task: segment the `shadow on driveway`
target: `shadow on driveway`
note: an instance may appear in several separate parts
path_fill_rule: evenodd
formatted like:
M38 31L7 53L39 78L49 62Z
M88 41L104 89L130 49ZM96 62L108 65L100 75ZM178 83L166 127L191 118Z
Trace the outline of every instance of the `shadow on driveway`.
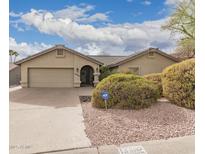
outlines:
M80 102L78 92L79 94L79 89L77 88L24 88L14 91L10 92L10 96L9 94L11 104L12 103L18 103L32 105L44 106L48 106L57 108L68 107L73 107L77 106Z
M10 101L9 108L10 106L9 119L9 128L10 149L10 153L15 154L21 154L36 153L42 151L48 151L66 149L84 147L92 146L90 142L85 133L85 127L83 121L83 116L79 98L79 94L85 94L91 91L89 89L73 88L23 88L10 92Z

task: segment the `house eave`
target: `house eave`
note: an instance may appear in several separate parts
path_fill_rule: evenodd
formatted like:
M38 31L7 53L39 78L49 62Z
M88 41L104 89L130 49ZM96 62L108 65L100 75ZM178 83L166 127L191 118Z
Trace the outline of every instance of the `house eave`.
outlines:
M176 62L180 62L180 60L162 51L157 48L150 48L148 49L143 51L136 54L131 55L127 57L127 58L117 62L118 63L114 63L109 65L106 65L111 68L120 66L121 65L134 59L142 56L146 54L151 51L154 52L155 52L172 60Z
M29 61L36 58L40 56L48 53L56 49L63 49L74 54L79 56L83 58L99 65L103 65L103 63L92 58L78 52L72 49L62 46L57 45L55 46L50 48L37 53L33 55L20 60L14 63L17 65L20 65L25 62Z

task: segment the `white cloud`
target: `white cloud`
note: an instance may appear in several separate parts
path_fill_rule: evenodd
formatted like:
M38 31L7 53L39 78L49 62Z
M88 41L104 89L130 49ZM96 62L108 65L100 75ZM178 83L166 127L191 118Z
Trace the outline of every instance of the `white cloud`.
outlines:
M52 47L52 45L43 43L39 43L35 42L34 43L20 42L21 43L16 42L15 38L11 37L9 39L9 49L11 49L17 51L19 53L19 57L18 55L17 60L24 58L33 54L41 51L48 48Z
M102 22L108 22L110 21L108 15L111 12L100 13L96 13L91 15L89 12L93 10L94 10L95 7L92 5L85 4L81 3L78 7L77 5L67 6L66 8L59 10L50 12L46 10L38 10L38 14L39 13L45 14L45 19L53 18L56 19L69 19L78 23L82 23L87 24L85 23ZM24 15L22 12L18 13L11 11L9 14L10 16L14 18L15 19L10 20L10 25L15 28L19 31L24 32L22 31L28 30L28 27L22 26L22 20L18 18L20 18ZM31 9L31 11L35 12L37 10Z
M74 20L84 17L84 18L88 16L88 14L87 13L95 8L93 7L95 6L90 5L86 5L80 6L72 5L74 6L68 6L64 9L53 12L53 15L57 18L61 18L65 19L68 18L72 20Z
M97 13L88 17L81 18L76 20L77 21L85 23L90 23L100 21L109 21L108 16L106 14L102 13Z
M83 42L92 41L98 41L105 42L109 41L115 44L119 44L123 41L117 36L112 34L108 31L104 29L98 29L94 27L91 25L87 25L79 24L75 22L68 18L64 19L59 18L61 19L54 18L53 14L49 12L40 12L36 10L32 9L31 12L22 15L22 20L24 20L27 24L35 27L41 32L48 34L55 34L64 38L69 41L79 42L79 41Z
M161 9L161 10L157 12L158 15L162 15L162 14L166 13L167 10L164 8Z
M107 14L108 13L97 13L90 15L89 12L95 9L93 5L82 4L79 6L74 5L72 6L68 6L64 9L52 12L52 13L55 18L59 18L66 19L68 18L72 20L73 21L78 22L89 23L101 21L109 21ZM44 12L46 12L45 10Z
M187 0L165 0L165 4L167 5L171 5L175 6L180 2L185 1Z
M23 13L22 12L18 13L16 13L12 11L10 13L9 11L9 16L14 17L20 17Z
M165 3L167 5L174 5L180 1L181 0L166 0Z
M99 55L103 54L103 52L101 48L94 43L89 43L84 45L83 45L76 48L76 51L80 52L87 55Z
M25 30L16 23L13 23L12 26L18 30L16 31L24 32Z
M151 1L147 0L144 0L143 3L145 5L151 5L152 4Z
M170 33L166 31L161 31L161 26L167 19L167 18L159 20L150 21L146 21L142 23L134 23L114 24L110 24L103 26L97 28L90 24L85 24L79 23L75 20L79 20L79 16L74 19L70 19L69 17L63 18L56 18L56 14L52 12L32 9L30 12L26 13L21 16L21 20L26 24L36 28L42 33L59 36L65 39L68 43L74 45L75 49L83 53L90 54L110 54L115 55L124 54L128 54L150 47L157 47L163 50L168 51L172 50L175 46L176 42L172 39L170 39ZM35 49L37 49L36 45L30 44L28 46L35 46ZM30 50L24 50L29 52L32 49L28 48ZM50 46L45 44L44 44L44 46Z
M22 22L21 18L20 20L19 18L24 14L22 12L18 13L16 13L12 11L10 13L9 11L9 16L15 19L10 19L9 22L9 24L13 27L18 31L20 32L24 32L25 30L26 29L21 26L19 26Z

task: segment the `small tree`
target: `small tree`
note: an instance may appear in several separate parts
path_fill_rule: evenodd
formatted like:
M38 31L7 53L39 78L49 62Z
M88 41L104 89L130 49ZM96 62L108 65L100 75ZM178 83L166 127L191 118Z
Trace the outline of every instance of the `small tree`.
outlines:
M109 68L110 67L105 66L101 66L100 69L100 74L99 79L100 81L108 76L112 74L112 73Z
M162 29L171 31L172 35L177 33L178 34L180 35L180 39L178 40L178 44L177 51L180 52L186 52L183 54L188 54L188 56L189 58L194 57L195 53L195 4L194 0L185 0L177 4L175 12L172 14L170 18L166 24L162 26Z

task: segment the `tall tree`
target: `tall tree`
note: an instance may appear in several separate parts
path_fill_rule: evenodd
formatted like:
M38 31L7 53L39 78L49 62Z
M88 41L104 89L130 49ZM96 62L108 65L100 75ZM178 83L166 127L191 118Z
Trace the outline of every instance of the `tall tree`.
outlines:
M16 59L19 55L20 54L16 51L10 49L9 51L10 61L12 63L16 61ZM14 56L14 60L13 58Z
M12 59L14 52L14 50L9 50L10 61L12 64L13 61L13 57Z
M14 54L14 61L15 63L16 59L19 55L19 53L15 51L14 52L13 56Z
M185 52L182 54L187 55L188 58L194 57L195 53L195 1L193 0L184 0L180 2L177 4L175 11L171 16L166 24L162 26L162 29L166 30L170 30L172 35L178 34L179 36L178 44L177 49L176 51L181 52Z

